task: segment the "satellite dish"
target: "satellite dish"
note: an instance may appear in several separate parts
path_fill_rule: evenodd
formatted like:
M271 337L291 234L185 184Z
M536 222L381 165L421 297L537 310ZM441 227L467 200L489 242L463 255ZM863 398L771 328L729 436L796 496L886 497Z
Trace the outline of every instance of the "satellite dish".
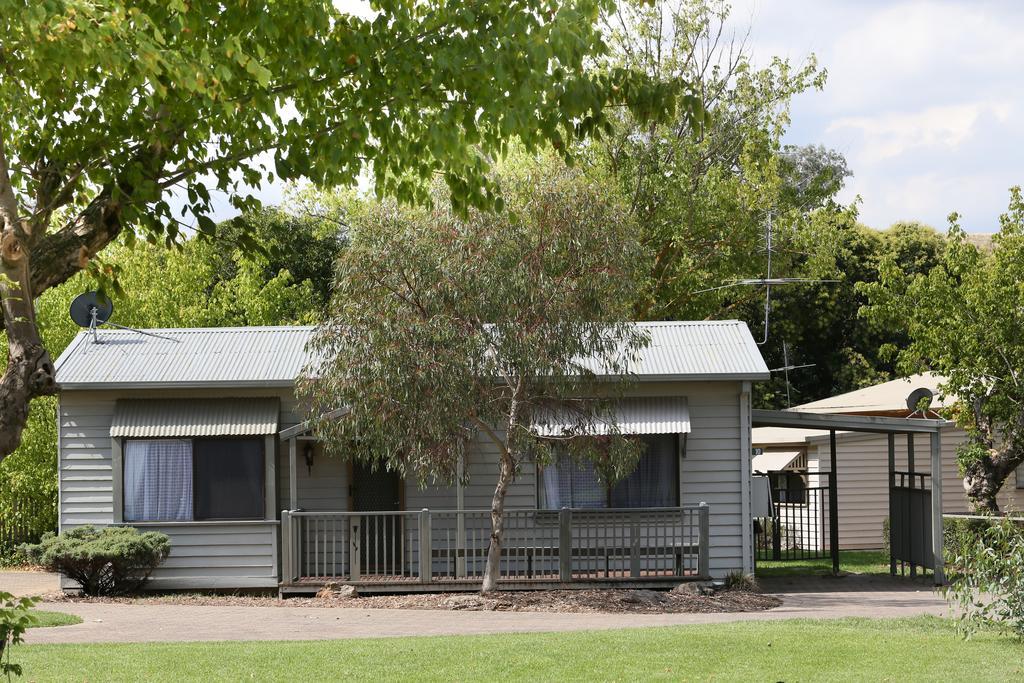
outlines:
M89 330L95 343L101 343L97 333L97 328L103 325L135 332L139 334L175 342L179 340L132 328L123 326L110 322L114 309L113 302L107 297L96 292L85 292L74 299L70 307L69 313L72 320L79 326Z
M908 409L914 414L920 410L922 413L928 409L934 396L934 392L927 388L923 387L913 390L908 396L906 402ZM927 400L924 409L920 409L921 402Z
M114 309L113 303L107 296L94 292L85 292L74 299L70 307L70 317L79 327L90 328L107 322L112 316Z

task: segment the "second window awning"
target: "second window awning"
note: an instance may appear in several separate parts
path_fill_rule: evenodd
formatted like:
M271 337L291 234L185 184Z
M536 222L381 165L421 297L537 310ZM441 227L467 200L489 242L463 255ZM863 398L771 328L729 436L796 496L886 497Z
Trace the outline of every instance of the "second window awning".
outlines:
M783 471L792 464L794 460L804 454L801 450L787 450L783 451L774 451L764 452L753 457L751 464L751 471L765 473Z
M619 433L631 435L689 433L691 429L687 399L683 397L644 397L621 399L615 403L613 416L596 421L587 433L593 435L607 435L617 428ZM578 431L579 419L570 409L552 411L535 419L532 429L535 434L542 437L560 437Z
M257 436L277 434L279 424L280 402L278 398L218 398L214 399L121 399L116 402L110 433L111 437L148 438L207 437L230 436Z

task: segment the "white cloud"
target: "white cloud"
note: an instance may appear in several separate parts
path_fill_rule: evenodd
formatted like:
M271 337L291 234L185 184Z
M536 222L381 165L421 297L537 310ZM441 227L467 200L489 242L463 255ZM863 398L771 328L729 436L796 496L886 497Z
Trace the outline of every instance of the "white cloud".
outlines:
M977 131L979 122L984 114L990 114L1001 123L1007 121L1012 110L1011 104L1003 103L980 102L974 103L929 107L919 112L905 113L885 113L873 116L843 117L832 122L825 130L826 135L849 128L861 132L863 144L856 154L857 160L869 164L911 152L920 147L934 146L955 149L971 139Z
M1008 187L1024 183L1024 170L1018 162L1024 150L1024 41L1019 38L1024 22L1024 3L1017 0L864 0L858 3L847 0L734 0L734 23L742 27L752 22L752 52L761 65L775 54L799 63L813 52L830 75L824 91L799 95L792 104L792 124L785 141L795 144L821 143L845 154L855 175L843 197L862 196L861 220L880 227L912 217L942 227L949 212L963 212L967 228L985 231L996 228L998 215L1005 210Z

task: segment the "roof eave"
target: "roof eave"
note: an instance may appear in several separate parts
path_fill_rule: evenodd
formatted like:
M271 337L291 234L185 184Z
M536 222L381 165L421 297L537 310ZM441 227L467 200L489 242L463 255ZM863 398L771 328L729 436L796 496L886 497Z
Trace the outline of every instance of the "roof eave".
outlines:
M165 389L224 389L247 388L294 388L295 380L249 381L233 381L160 382L117 382L113 383L99 382L58 382L59 391L106 390Z

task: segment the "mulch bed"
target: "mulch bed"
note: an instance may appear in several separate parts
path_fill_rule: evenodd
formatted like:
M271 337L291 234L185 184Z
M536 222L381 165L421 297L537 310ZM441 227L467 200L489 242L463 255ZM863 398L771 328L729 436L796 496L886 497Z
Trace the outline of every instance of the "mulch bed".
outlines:
M485 596L475 593L395 594L349 597L330 591L323 591L319 597L279 599L271 596L231 594L168 593L135 597L112 597L92 598L76 596L51 596L55 601L137 604L286 607L335 607L355 609L405 609L428 610L604 613L700 613L764 611L781 605L782 601L774 596L742 590L721 590L708 595L689 589L670 591L603 589L572 590L516 591L496 592Z

